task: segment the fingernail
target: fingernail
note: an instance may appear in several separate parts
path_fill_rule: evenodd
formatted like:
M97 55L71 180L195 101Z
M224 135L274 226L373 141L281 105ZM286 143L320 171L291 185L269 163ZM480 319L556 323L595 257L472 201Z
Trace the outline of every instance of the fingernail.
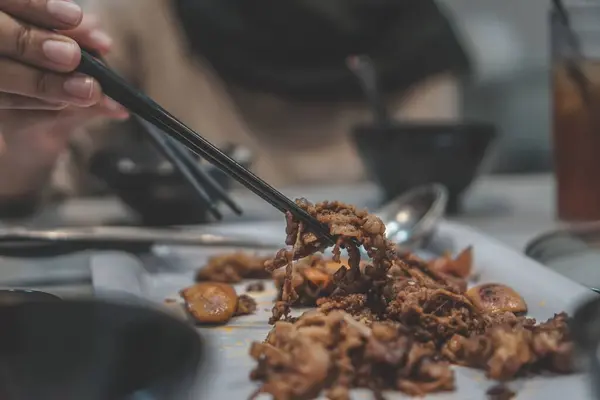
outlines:
M103 103L105 108L112 113L112 118L119 120L125 120L129 118L129 114L127 110L123 106L112 99L106 96L105 97Z
M105 96L103 100L103 103L106 108L111 111L116 111L120 109L120 106L117 102L110 98Z
M48 40L43 43L42 48L44 55L52 62L64 65L71 65L75 59L77 55L78 49L73 43L65 41L53 40Z
M47 3L47 11L56 18L62 22L74 26L78 25L81 21L83 16L83 12L80 6L73 2L62 0L49 0Z
M64 84L64 90L70 95L79 99L88 100L92 98L94 87L94 80L90 77L80 76L82 77L73 77L68 79Z
M118 103L112 99L108 97L105 97L103 103L106 109L112 112L115 112L126 113L126 110Z
M112 45L113 41L111 37L109 36L104 32L100 30L93 30L89 35L90 40L95 43L98 47L104 48L108 48Z
M131 116L127 113L120 113L122 114L114 115L112 118L118 121L125 121L129 119L130 117Z

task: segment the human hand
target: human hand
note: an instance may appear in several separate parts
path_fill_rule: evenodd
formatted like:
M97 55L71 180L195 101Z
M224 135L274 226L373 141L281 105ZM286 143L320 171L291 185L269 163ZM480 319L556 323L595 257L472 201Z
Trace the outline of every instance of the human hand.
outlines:
M89 107L98 103L103 97L100 86L94 79L73 72L78 65L81 57L79 43L93 50L105 53L110 47L110 39L101 31L97 29L97 22L93 19L84 19L82 9L70 0L0 0L0 109L58 110L68 106Z
M26 103L2 109L2 93L0 89L0 146L0 155L8 153L21 156L26 152L38 156L29 158L36 163L43 160L53 160L64 148L72 131L92 119L99 117L103 117L115 119L124 119L128 117L128 113L117 103L102 94L94 105L86 106L76 104L49 102L21 96L12 98ZM104 54L110 51L112 42L111 38L99 28L99 22L97 18L86 15L75 29L60 31L64 36L74 40L89 49ZM0 8L2 8L2 2L7 0L0 0ZM64 2L69 0L53 0ZM2 78L0 68L0 83Z
M103 95L97 82L91 78L73 73L80 60L80 45L103 54L111 49L111 40L98 26L98 20L88 16L83 17L80 8L69 0L0 0L0 197L17 196L35 189L42 183L58 157L66 147L71 133L75 128L96 117L123 119L127 117L127 113L122 107ZM47 27L38 29L35 25Z

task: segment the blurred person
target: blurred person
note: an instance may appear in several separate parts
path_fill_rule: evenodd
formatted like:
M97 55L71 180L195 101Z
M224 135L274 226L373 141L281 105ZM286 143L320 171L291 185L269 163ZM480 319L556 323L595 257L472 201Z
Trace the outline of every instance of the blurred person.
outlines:
M249 148L255 156L253 170L271 184L316 184L357 181L364 178L363 166L351 141L350 133L354 125L371 119L356 77L347 69L345 59L351 54L369 54L380 74L380 84L393 117L403 119L456 119L459 113L459 79L468 69L468 60L447 19L431 0L400 1L344 0L259 0L251 2L235 0L91 0L91 7L112 39L112 49L106 56L110 66L176 116L218 146L233 143ZM92 188L88 165L94 153L131 134L133 128L127 123L96 124L76 134L72 144L73 153L64 153L54 173L54 187L70 195L84 194Z

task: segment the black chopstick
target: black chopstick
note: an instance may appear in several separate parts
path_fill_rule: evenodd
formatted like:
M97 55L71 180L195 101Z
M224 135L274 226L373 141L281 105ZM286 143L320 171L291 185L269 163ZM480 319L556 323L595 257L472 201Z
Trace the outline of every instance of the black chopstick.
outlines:
M204 171L190 151L179 143L168 137L170 144L180 157L180 158L189 168L192 173L206 188L210 195L219 199L227 205L233 211L238 215L243 214L243 211L239 205L235 202L233 200L216 180L210 175ZM149 126L149 123L145 121Z
M169 142L170 138L163 135L152 125L146 126L150 124L135 114L133 117L137 123L141 125L156 147L162 154L174 167L188 183L192 188L198 199L208 210L212 216L218 220L222 220L223 217L211 197L198 181L192 171L179 156L177 152Z
M219 168L260 197L281 211L291 213L306 224L314 233L327 239L332 243L336 243L336 238L331 235L327 226L322 224L291 200L221 151L211 143L178 120L147 96L132 87L120 76L97 60L86 51L82 51L82 58L78 71L93 77L99 82L103 89L104 93L122 105L133 113L151 123L195 153L201 156Z
M273 206L283 212L290 212L299 219L306 223L315 233L328 239L331 243L335 243L336 239L329 233L328 228L319 222L294 202L272 187L232 159L209 142L190 129L165 111L165 115L169 118L165 121L149 113L149 121L161 128L163 131L183 144L192 151L200 155L235 179L254 193ZM207 151L203 146L205 142L209 147ZM189 131L195 136L188 136ZM182 131L187 133L182 134Z
M206 190L206 194L211 201L215 198L222 201L232 209L236 214L241 215L243 212L239 205L233 201L219 183L214 180L202 167L186 148L182 147L179 142L177 142L157 129L155 125L151 124L137 115L133 116L138 123L148 134L167 158L173 162L189 182L193 185ZM169 153L168 157L164 153Z
M155 126L149 123L137 115L133 115L133 120L147 134L164 157L169 161L188 183L192 188L202 204L206 206L211 214L218 220L222 220L222 215L216 206L213 202L213 198L223 201L227 205L239 216L243 213L242 209L233 201L222 187L206 172L202 168L197 161L192 157L190 152L174 140L158 131ZM100 54L93 52L89 52L90 55L106 65L105 61Z

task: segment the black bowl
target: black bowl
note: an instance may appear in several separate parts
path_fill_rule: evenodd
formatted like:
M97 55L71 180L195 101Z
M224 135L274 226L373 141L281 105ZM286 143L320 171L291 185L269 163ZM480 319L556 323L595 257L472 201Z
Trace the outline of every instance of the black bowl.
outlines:
M49 293L39 291L24 289L0 289L0 306L12 306L18 304L27 303L50 302L55 302L63 300L59 297Z
M4 400L101 400L140 399L165 400L190 398L198 372L203 353L202 341L195 329L183 322L162 312L139 306L93 301L79 301L66 300L59 302L39 302L0 307L0 398Z
M154 154L154 149L140 149L118 148L104 151L97 154L92 161L91 168L92 172L109 186L129 208L139 216L143 225L154 226L183 225L204 223L210 221L210 217L206 207L199 200L195 192L176 169L159 155ZM225 190L229 190L233 182L230 177L212 165L206 164L201 167ZM233 148L228 153L236 159L236 153L243 155L235 160L245 166L249 165L250 161L243 153Z
M577 309L571 321L570 327L573 339L576 346L576 352L578 361L577 365L587 370L590 374L594 398L600 399L600 296L595 296L587 301Z
M485 123L398 123L394 122L389 125L359 125L354 129L353 136L358 151L371 178L379 184L384 193L384 201L388 201L414 187L431 183L439 183L447 187L449 193L448 212L455 212L459 210L460 196L475 178L486 152L496 133L494 125Z

